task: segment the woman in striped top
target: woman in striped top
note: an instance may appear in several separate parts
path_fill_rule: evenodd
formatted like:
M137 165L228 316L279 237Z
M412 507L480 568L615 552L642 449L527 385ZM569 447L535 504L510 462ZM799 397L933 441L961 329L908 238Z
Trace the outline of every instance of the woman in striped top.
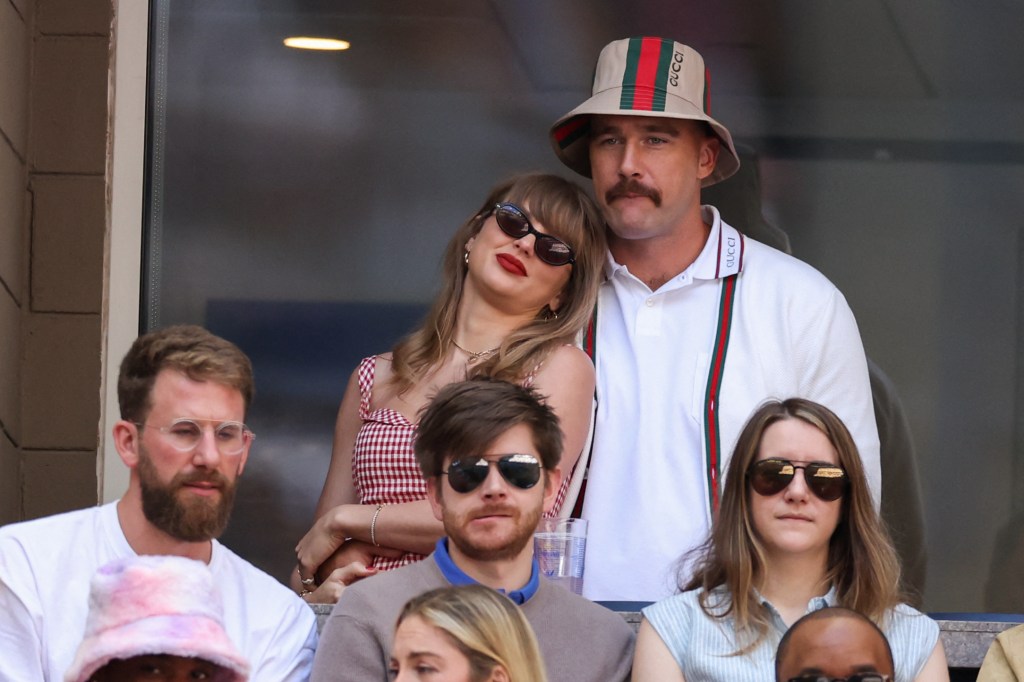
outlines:
M834 604L866 614L886 633L893 650L897 682L949 681L937 623L903 603L899 588L899 563L888 534L872 502L859 454L846 427L829 409L807 400L795 398L763 404L746 423L729 463L721 506L707 543L696 551L696 572L681 584L682 592L645 609L639 633L632 679L636 682L762 681L773 679L775 650L787 628L804 614Z

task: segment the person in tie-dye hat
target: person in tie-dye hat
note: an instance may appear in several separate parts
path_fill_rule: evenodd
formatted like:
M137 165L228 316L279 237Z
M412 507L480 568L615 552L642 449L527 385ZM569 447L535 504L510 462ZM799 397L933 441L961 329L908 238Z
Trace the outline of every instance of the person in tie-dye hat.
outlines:
M249 678L249 664L231 641L224 629L221 597L209 569L201 562L177 556L138 556L117 560L101 567L91 579L86 631L73 663L65 676L65 682L119 682L191 679L205 679L214 682L246 682Z
M585 596L605 601L655 601L674 592L677 560L705 539L716 509L728 456L747 417L768 397L799 396L821 402L839 415L851 430L862 457L876 507L880 502L879 447L864 351L854 317L842 294L819 272L788 255L747 238L723 220L715 207L701 205L700 190L734 174L740 165L730 131L711 115L711 79L703 58L695 49L665 37L637 37L612 41L600 52L589 99L554 122L549 137L557 157L576 173L592 178L595 197L606 220L609 252L597 307L583 342L596 364L598 406L587 483L576 512L589 520Z

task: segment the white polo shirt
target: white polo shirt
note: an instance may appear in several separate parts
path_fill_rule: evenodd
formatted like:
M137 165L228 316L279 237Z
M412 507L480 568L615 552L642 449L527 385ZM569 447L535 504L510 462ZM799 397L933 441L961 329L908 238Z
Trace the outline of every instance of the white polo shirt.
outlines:
M596 331L598 406L583 517L589 520L584 595L594 600L655 601L676 592L676 564L683 554L704 542L711 523L704 441L705 401L722 297L722 277L739 269L729 341L717 407L722 455L719 470L723 474L743 424L764 399L808 398L829 407L847 424L861 453L876 506L880 504L881 477L878 440L865 355L854 317L839 289L809 265L742 235L721 220L717 210L705 205L702 217L713 226L707 243L693 264L654 292L610 257L599 297ZM742 260L734 248L742 243Z

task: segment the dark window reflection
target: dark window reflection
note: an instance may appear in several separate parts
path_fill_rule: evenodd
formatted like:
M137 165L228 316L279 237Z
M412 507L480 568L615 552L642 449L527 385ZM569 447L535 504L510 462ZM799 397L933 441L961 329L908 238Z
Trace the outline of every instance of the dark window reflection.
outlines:
M154 1L145 326L196 321L238 342L256 361L257 399L249 421L258 434L226 543L282 580L293 565L293 546L308 526L329 458L332 426L347 377L363 355L384 350L415 323L433 292L442 244L476 199L499 178L523 169L566 173L548 148L547 127L584 97L599 47L611 39L647 32L674 37L700 49L712 72L714 113L749 150L753 179L714 198L734 225L815 265L841 288L856 314L875 372L878 419L890 431L883 508L904 557L908 586L922 590L929 611L1024 611L1020 596L1024 495L1024 164L1023 5L993 0L912 4L776 2L624 3L602 0L288 2L284 0L158 1ZM352 41L347 53L290 51L281 40L295 34L327 35Z

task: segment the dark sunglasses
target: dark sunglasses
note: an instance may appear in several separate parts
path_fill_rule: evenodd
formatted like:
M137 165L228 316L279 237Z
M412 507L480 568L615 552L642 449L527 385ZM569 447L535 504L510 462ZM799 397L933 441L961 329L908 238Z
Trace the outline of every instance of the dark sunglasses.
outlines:
M825 501L834 501L842 497L848 484L847 474L841 466L820 462L799 464L783 459L765 459L752 464L747 472L747 477L753 489L759 494L765 496L772 496L784 490L794 478L797 469L802 469L807 486L815 496Z
M541 261L553 266L560 266L575 263L574 253L571 247L556 237L539 232L532 225L523 211L512 203L498 203L493 210L497 224L506 235L518 239L530 234L535 235L534 252Z
M848 677L829 677L826 675L802 675L799 677L791 677L789 682L891 682L892 678L887 675L883 675L880 673L857 673Z
M467 493L473 491L485 481L489 473L491 464L495 465L502 476L509 484L524 490L531 488L539 481L541 468L539 460L532 455L516 453L498 456L480 456L453 460L446 471L441 471L441 475L446 475L453 490L460 493Z

